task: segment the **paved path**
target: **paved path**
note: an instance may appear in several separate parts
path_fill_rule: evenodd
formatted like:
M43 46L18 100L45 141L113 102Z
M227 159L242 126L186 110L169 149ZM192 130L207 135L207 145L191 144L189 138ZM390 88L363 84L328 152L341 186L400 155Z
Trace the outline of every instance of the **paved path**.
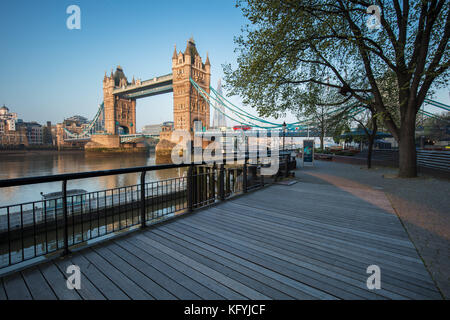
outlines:
M331 299L440 299L441 296L407 234L382 191L313 183L299 182L293 185L274 185L154 227L132 233L126 236L91 247L63 259L54 260L0 279L0 299ZM82 268L81 291L67 290L64 271L72 263ZM381 290L367 289L367 266L377 264L381 270Z
M401 179L396 177L397 170L392 168L379 167L369 170L363 166L325 161L316 161L314 167L301 168L295 174L302 181L317 184L329 184L341 187L351 187L363 190L379 190L384 192L389 199L397 214L400 218L414 244L440 290L446 299L450 299L450 181L443 179L437 179L425 176L412 179Z

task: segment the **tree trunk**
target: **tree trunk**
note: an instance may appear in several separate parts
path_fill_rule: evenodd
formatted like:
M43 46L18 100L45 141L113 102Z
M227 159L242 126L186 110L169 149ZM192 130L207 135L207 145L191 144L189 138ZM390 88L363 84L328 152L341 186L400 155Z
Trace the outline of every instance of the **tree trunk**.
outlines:
M324 148L324 136L325 135L321 134L320 139L320 148L322 152Z
M403 121L402 126L400 130L399 153L399 176L405 178L411 178L417 176L417 170L415 138L415 114L408 117Z
M368 169L371 169L372 165L372 160L373 146L377 131L377 121L375 117L373 115L372 118L372 132L368 136L369 143L368 144L367 166Z

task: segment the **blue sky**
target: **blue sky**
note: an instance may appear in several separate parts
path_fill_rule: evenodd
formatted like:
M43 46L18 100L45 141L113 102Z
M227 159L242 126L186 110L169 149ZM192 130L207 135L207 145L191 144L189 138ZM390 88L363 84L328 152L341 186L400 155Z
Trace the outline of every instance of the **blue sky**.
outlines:
M223 76L222 64L235 62L233 37L239 34L242 25L247 23L233 0L157 1L153 0L137 1L102 0L96 1L54 1L1 1L0 6L0 37L2 44L0 51L0 105L5 104L26 121L36 120L41 123L49 120L55 123L76 114L91 118L95 115L98 105L102 100L102 82L105 71L109 74L119 63L130 80L134 76L143 80L171 72L171 59L175 43L179 50L185 48L187 39L193 36L200 54L204 59L208 51L212 66L212 86L216 86L218 79ZM137 105L137 128L172 119L172 93L138 100ZM71 3L81 7L81 30L69 30L66 26L67 16L66 9ZM438 92L436 100L450 105L448 89ZM296 120L291 114L285 120L290 123ZM234 97L232 101L240 104L240 98ZM254 110L246 108L254 114Z

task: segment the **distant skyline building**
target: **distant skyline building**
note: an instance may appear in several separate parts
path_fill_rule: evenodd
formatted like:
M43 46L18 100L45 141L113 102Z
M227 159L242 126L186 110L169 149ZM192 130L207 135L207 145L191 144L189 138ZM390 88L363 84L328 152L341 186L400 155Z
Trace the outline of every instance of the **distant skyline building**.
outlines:
M16 125L17 117L18 119L17 113L11 113L8 108L4 105L0 108L0 121L2 124L3 129L1 131L3 132L7 130L10 131L15 131L16 129Z
M24 122L18 119L17 113L10 112L8 108L4 104L0 109L0 146L7 146L28 145L28 141L25 128L21 128L20 124Z
M141 132L144 134L155 135L159 135L159 134L162 130L162 124L155 124L151 125L147 125L143 126Z
M76 123L80 125L87 124L89 123L89 120L85 117L78 115L74 115L74 116L64 119L64 122L68 122L66 123L72 122Z
M169 127L172 129L173 129L174 123L173 121L166 121L161 124L146 125L142 128L141 132L144 134L155 135L159 135L162 130L163 132L163 127Z
M225 110L224 106L215 101L214 103L215 109L214 107L213 122L213 128L217 128L226 127L226 123ZM216 91L221 95L222 95L222 90L221 79L219 78Z
M39 123L32 121L34 122L25 122L19 123L18 122L17 127L21 129L25 132L28 142L29 145L42 145L43 143L43 129L42 125L38 124Z

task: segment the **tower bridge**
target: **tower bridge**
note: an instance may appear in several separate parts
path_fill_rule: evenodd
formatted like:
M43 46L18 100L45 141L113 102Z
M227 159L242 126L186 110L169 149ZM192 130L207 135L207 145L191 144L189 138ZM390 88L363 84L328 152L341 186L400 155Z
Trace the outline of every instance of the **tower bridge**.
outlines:
M173 111L174 129L193 131L195 121L203 128L209 129L210 123L210 112L209 105L193 86L190 79L194 79L199 87L206 92L210 92L211 67L208 54L204 62L197 50L195 42L192 38L187 41L185 51L178 51L175 46L172 58L172 73L156 77L143 81L133 79L129 81L122 67L118 66L109 76L105 73L103 80L103 101L95 118L85 129L75 133L60 125L58 132L58 144L86 143L84 148L88 149L107 148L127 148L135 146L139 135L136 131L136 100L161 94L173 93ZM163 138L168 139L169 133L165 131Z

